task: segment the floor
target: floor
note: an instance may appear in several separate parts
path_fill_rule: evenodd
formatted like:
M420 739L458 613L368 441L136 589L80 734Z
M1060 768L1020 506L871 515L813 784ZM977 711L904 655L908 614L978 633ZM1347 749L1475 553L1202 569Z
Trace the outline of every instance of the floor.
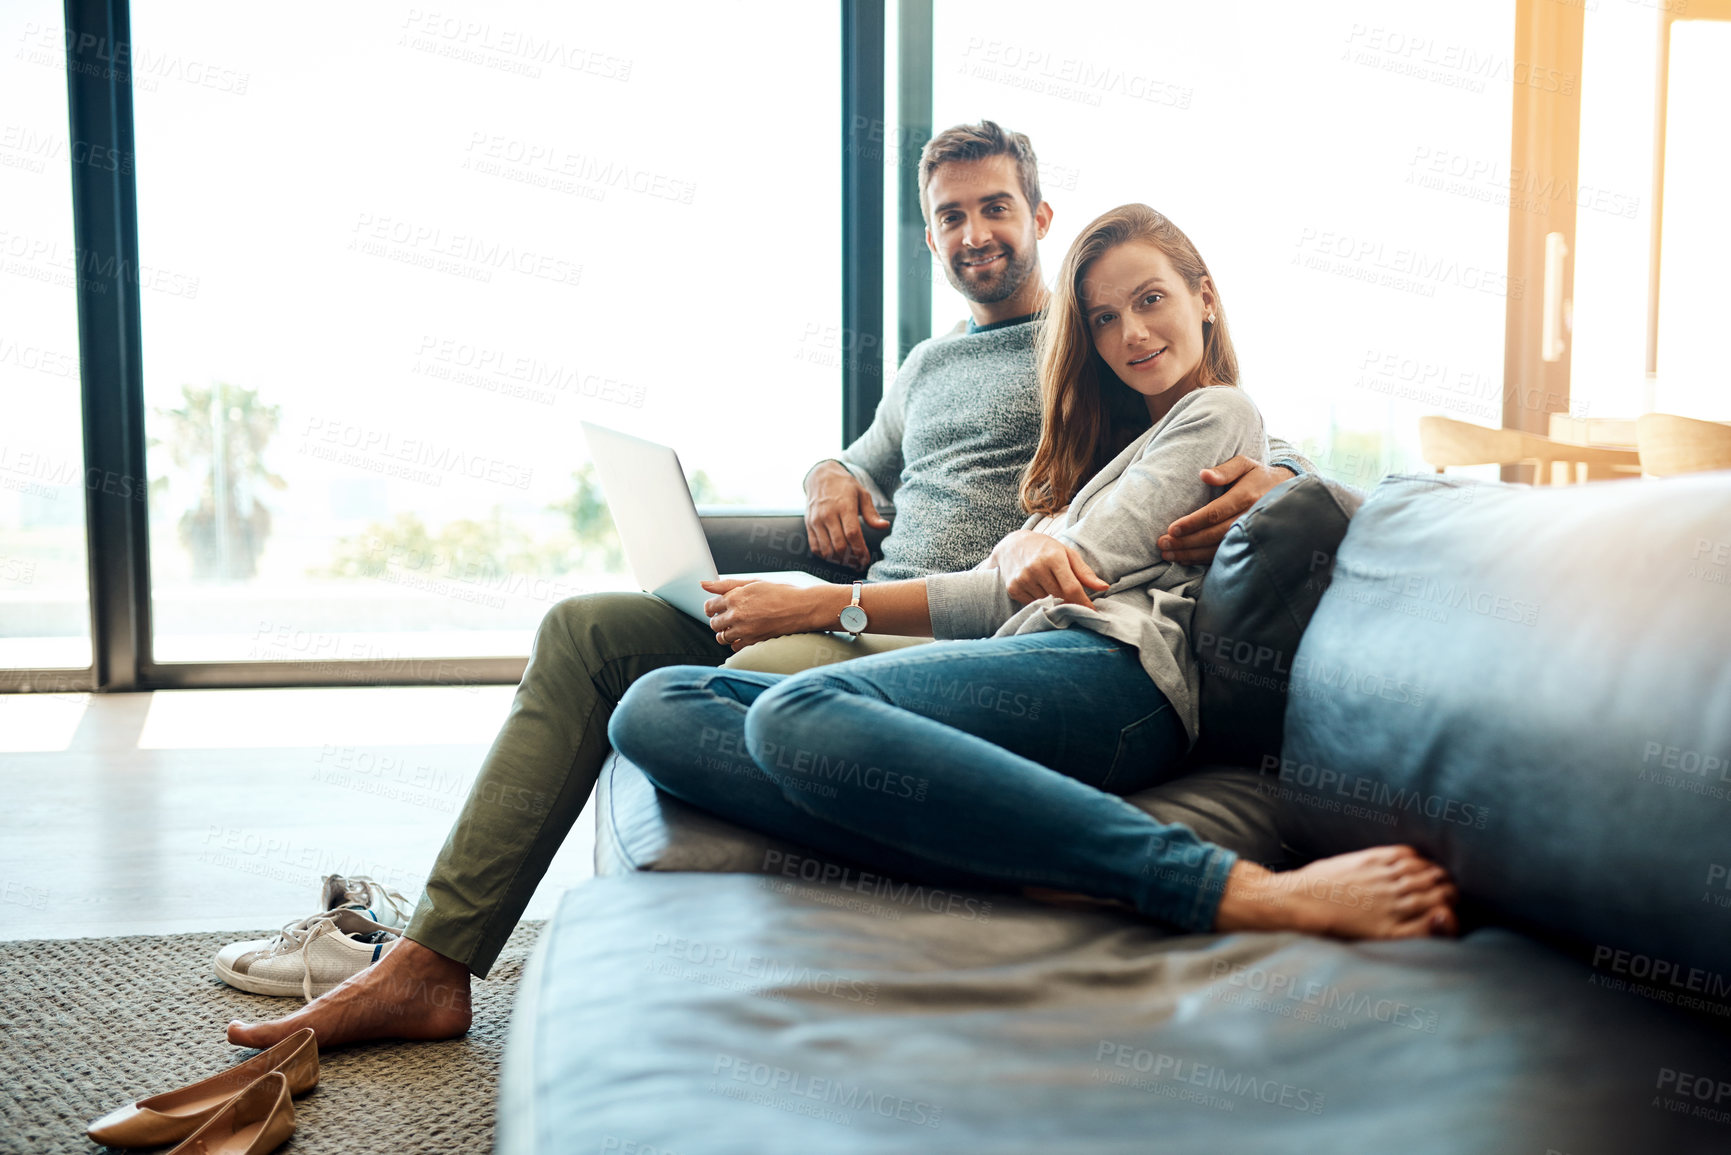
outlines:
M0 695L0 939L69 938L274 928L317 911L320 879L328 873L369 874L414 901L516 690L503 686L193 690L111 695L68 694ZM562 890L593 874L593 809L581 816L524 917L547 917Z

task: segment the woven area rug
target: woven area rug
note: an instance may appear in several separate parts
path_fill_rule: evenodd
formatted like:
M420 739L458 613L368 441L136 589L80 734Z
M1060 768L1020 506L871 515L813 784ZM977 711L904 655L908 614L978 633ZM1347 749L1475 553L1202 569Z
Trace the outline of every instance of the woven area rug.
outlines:
M88 1153L106 1150L84 1138L85 1124L113 1107L214 1074L258 1052L229 1045L223 1034L228 1020L280 1017L302 1001L253 995L225 986L212 974L211 959L222 944L269 935L262 932L74 940L0 942L0 1152ZM542 923L520 923L488 979L473 984L474 1027L463 1039L432 1043L383 1043L359 1045L322 1055L320 1086L296 1103L297 1130L284 1155L348 1152L491 1152L498 1074L517 982Z

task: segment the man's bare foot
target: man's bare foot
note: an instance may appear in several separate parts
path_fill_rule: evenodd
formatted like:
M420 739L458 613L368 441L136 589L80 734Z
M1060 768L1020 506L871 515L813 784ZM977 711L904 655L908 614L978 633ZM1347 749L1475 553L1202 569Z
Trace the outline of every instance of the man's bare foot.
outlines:
M1372 848L1319 860L1294 871L1277 873L1241 860L1232 868L1216 917L1215 930L1295 930L1350 939L1384 939L1456 934L1459 928L1453 908L1459 894L1445 871L1409 846L1395 845Z
M379 1039L440 1040L464 1035L472 1023L469 968L407 938L399 940L379 961L283 1019L257 1024L230 1021L227 1030L228 1041L236 1045L265 1048L303 1027L313 1027L321 1051L355 1042Z

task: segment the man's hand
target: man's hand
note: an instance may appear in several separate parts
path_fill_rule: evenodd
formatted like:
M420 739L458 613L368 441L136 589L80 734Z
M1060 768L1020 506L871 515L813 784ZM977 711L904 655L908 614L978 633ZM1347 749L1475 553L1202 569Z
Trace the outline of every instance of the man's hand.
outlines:
M704 608L717 641L730 646L735 651L768 638L825 629L849 601L849 586L796 587L782 583L760 580L721 579L699 583L705 591L716 595L705 602Z
M879 514L869 494L849 470L837 462L829 461L817 465L808 478L805 517L809 545L813 554L833 562L864 570L870 563L871 555L860 526L860 519L875 528L888 529L891 523Z
M1277 485L1297 475L1285 466L1271 467L1241 454L1211 469L1202 470L1199 476L1206 485L1217 487L1230 486L1227 492L1204 507L1174 522L1157 542L1164 560L1185 564L1209 565L1229 528L1265 494Z
M1094 608L1087 591L1099 592L1109 587L1109 583L1100 578L1073 547L1047 534L1029 530L1017 530L1006 536L994 548L985 565L1003 572L1008 594L1019 603L1027 604L1047 596L1056 596L1064 602Z

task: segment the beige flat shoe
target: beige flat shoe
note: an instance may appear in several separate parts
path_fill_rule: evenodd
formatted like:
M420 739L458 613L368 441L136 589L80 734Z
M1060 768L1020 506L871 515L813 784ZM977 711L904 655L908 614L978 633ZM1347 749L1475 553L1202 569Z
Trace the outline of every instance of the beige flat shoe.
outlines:
M295 1131L295 1114L288 1080L281 1071L273 1071L259 1078L233 1098L168 1155L264 1155L282 1145Z
M86 1133L91 1140L112 1147L153 1147L178 1142L195 1132L245 1089L268 1073L281 1071L293 1096L301 1095L312 1089L319 1080L318 1049L313 1029L304 1027L270 1048L228 1070L201 1081L118 1108L90 1124Z

